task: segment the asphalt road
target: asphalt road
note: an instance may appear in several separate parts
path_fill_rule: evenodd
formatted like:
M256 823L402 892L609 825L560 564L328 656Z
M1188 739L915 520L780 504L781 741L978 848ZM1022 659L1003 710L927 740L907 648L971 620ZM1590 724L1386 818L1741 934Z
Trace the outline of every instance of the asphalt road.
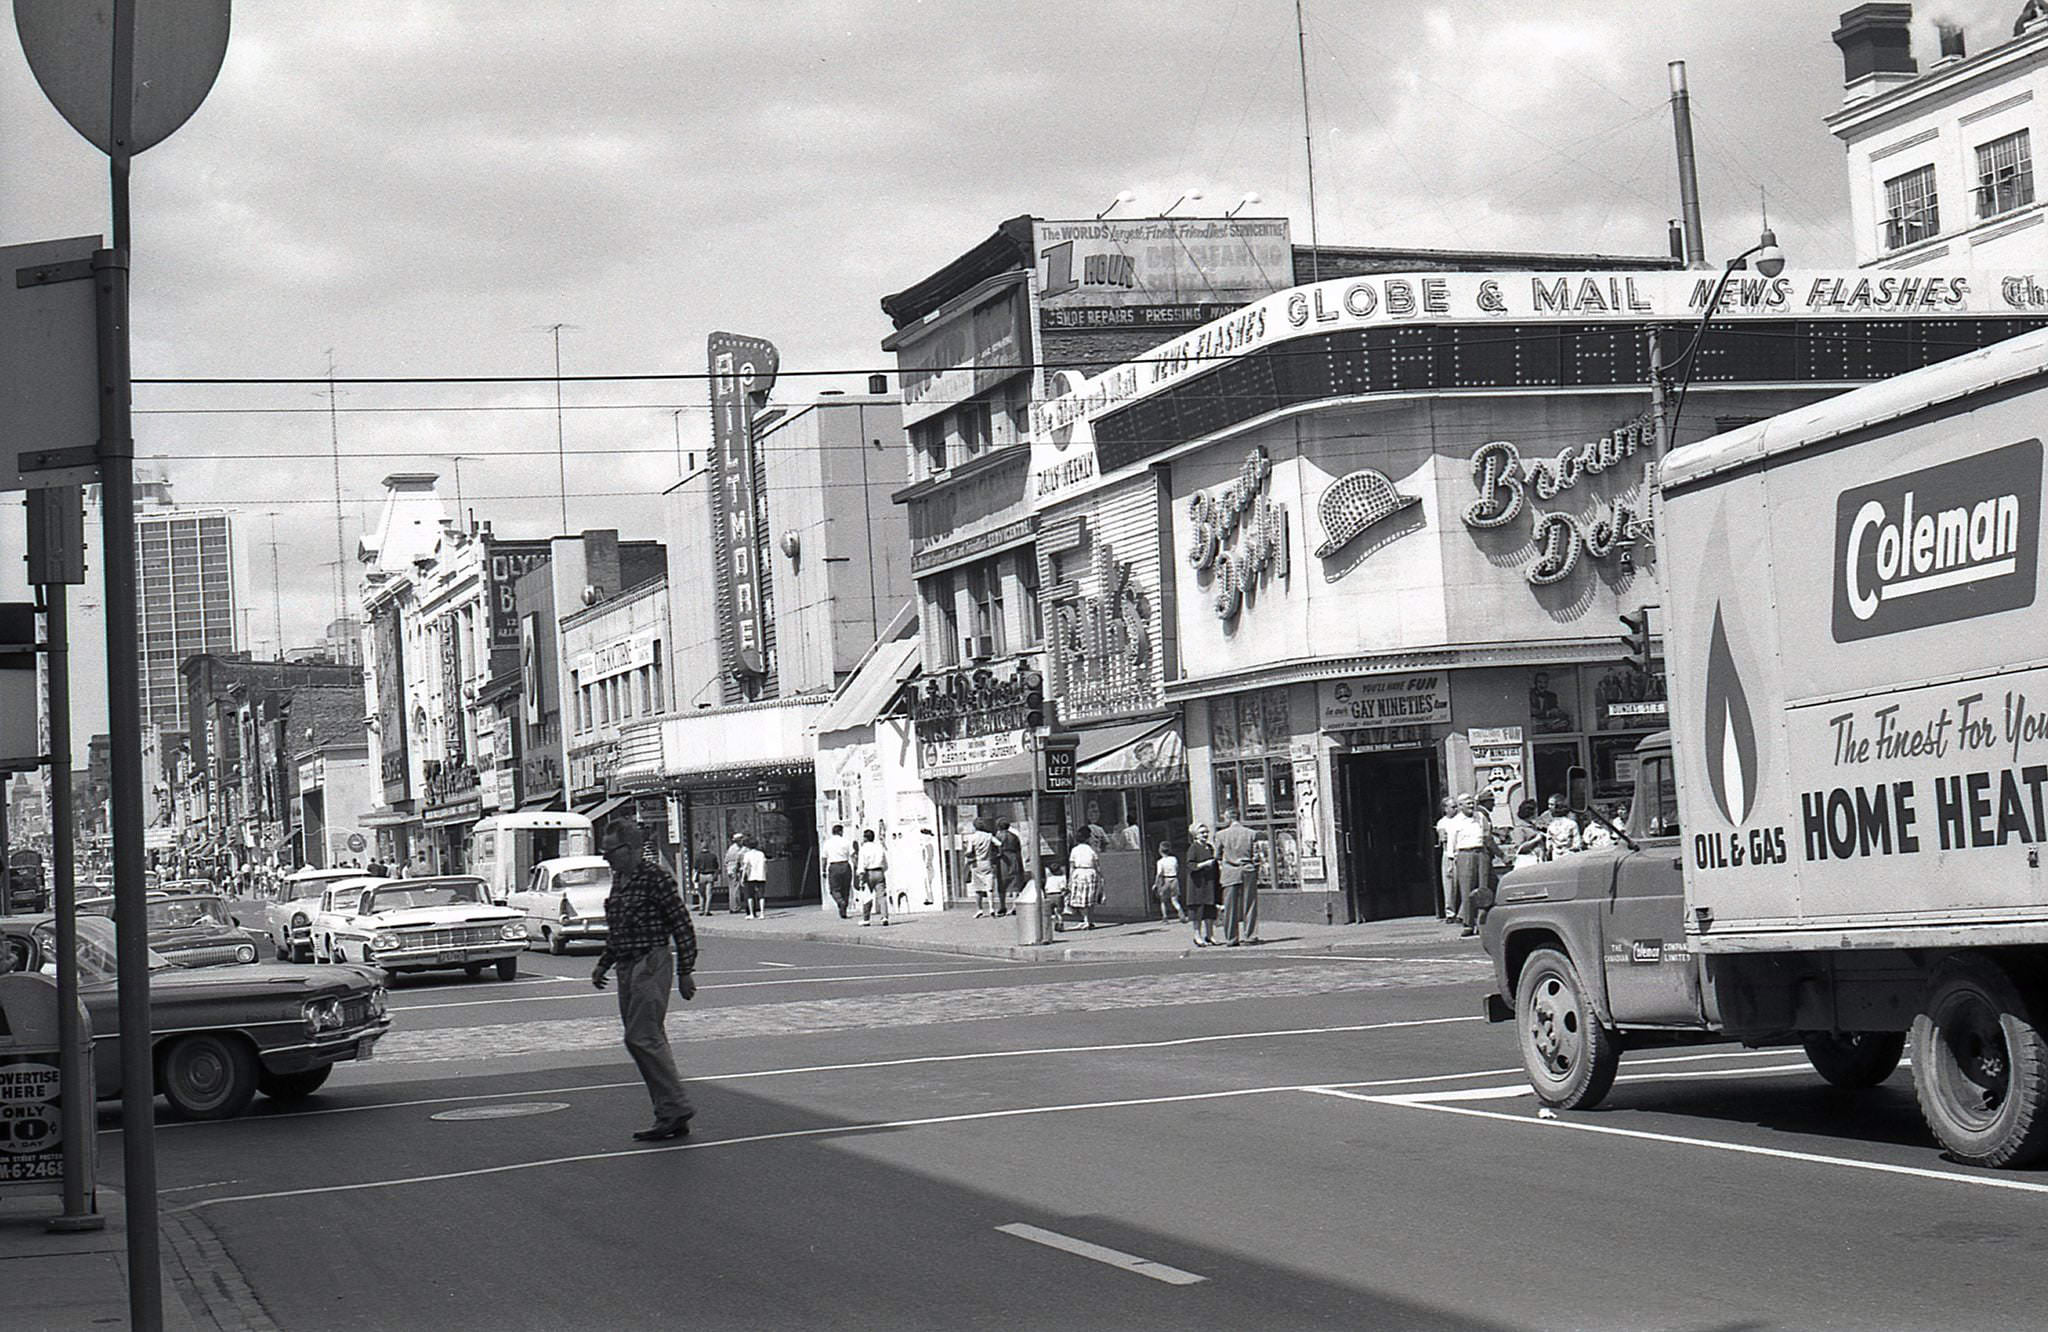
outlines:
M650 1147L629 1141L651 1114L619 1042L613 999L588 987L589 957L528 955L518 981L403 980L392 993L400 1021L371 1064L344 1068L313 1103L221 1124L163 1126L159 1170L182 1280L227 1327L317 1329L836 1328L1998 1328L2041 1325L2048 1302L2048 1175L1979 1172L1944 1162L1917 1121L1905 1071L1871 1094L1830 1090L1791 1052L1720 1048L1633 1056L1607 1109L1542 1119L1524 1090L1507 1029L1475 1019L1485 960L1453 941L1353 957L1245 951L1131 963L1016 963L845 946L718 939L701 963L699 999L671 1012L680 1058L700 1111L689 1140Z

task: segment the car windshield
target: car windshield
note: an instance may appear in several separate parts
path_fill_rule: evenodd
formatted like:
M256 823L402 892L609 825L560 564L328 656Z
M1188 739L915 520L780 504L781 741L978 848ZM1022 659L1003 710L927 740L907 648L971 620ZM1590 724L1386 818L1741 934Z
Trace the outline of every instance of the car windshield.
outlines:
M148 902L148 927L153 930L206 925L218 926L226 924L230 916L222 898L216 896L194 896Z
M99 917L80 915L77 922L79 975L81 983L113 982L118 975L115 931L112 922ZM45 961L54 959L56 948L55 922L46 922L37 926L35 932ZM176 965L153 951L146 951L149 969L153 971L169 968Z
M373 913L406 908L480 904L484 901L481 880L404 884L377 888L372 894L368 909Z
M565 888L583 887L609 883L611 873L608 867L584 867L562 870L555 877L556 886Z

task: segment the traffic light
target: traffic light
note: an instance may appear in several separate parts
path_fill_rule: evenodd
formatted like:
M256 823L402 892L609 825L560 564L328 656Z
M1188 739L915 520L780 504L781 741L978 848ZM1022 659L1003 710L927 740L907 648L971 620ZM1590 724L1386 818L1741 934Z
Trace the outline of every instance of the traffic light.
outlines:
M1621 637L1626 657L1634 669L1646 675L1654 674L1649 623L1650 619L1649 609L1645 607L1619 617L1626 630Z

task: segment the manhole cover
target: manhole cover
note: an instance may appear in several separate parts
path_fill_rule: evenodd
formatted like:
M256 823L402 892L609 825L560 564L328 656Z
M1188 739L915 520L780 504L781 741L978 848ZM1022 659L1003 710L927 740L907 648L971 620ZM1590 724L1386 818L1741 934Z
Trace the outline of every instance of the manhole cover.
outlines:
M569 1109L568 1103L550 1102L526 1103L459 1108L432 1114L431 1119L438 1121L469 1121L503 1119L539 1115Z

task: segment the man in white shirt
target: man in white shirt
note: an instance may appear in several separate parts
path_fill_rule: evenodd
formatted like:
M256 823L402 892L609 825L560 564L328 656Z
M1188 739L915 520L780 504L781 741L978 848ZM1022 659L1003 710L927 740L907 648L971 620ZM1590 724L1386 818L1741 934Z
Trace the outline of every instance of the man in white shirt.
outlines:
M861 885L867 892L862 904L863 927L870 924L870 913L879 907L880 924L886 927L889 923L889 891L887 883L887 855L885 846L877 839L873 829L863 831L863 838L858 849L858 869Z
M852 842L844 836L843 824L834 824L828 837L822 842L820 850L825 870L828 889L841 918L847 918L849 901L854 885L854 848Z
M1494 834L1491 824L1479 812L1476 797L1470 793L1461 793L1447 833L1455 866L1456 882L1463 936L1475 936L1480 917L1491 906L1486 890L1489 882L1491 861L1494 853Z
M1446 795L1441 802L1441 817L1436 821L1435 828L1440 858L1440 868L1437 899L1438 914L1447 922L1458 918L1455 869L1449 838L1449 829L1456 815L1457 803L1454 796Z

